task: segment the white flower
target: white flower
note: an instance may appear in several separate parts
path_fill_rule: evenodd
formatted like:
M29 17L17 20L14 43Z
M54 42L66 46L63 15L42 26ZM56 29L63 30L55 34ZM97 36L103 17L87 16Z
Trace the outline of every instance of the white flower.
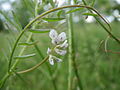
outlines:
M49 48L48 47L47 54L50 54L51 53L51 49Z
M52 49L48 48L47 53L49 56L49 63L52 65L54 65L54 61L58 62L62 62L62 59L58 58L59 57L54 56L54 52L55 52L60 55L64 55L68 52L65 50L68 46L68 43L66 39L67 39L66 34L67 33L63 32L58 35L58 34L55 30L51 30L49 33L49 35L52 40L51 41L53 45L54 43L54 48ZM60 49L59 50L59 48L60 48Z
M49 54L49 63L52 65L54 65L54 61L51 54L50 56Z
M52 44L56 45L60 43L59 42L57 38L56 39L52 39Z
M55 49L55 52L60 55L62 55L62 56L66 54L68 52L65 50Z
M58 39L59 41L63 41L66 40L66 34L67 33L63 32L58 35Z
M50 38L52 39L56 39L58 35L58 34L55 30L51 30L49 34Z
M52 39L52 43L55 45L56 45L65 40L66 40L66 34L67 33L63 32L58 35L58 34L55 30L51 30L49 34L50 38Z

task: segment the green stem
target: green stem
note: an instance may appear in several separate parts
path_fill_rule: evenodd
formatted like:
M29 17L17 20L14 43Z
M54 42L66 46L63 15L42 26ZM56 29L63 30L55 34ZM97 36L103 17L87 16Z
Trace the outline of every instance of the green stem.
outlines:
M80 90L83 90L82 84L79 76L76 64L75 60L74 56L75 58L74 45L74 31L73 33L74 29L73 26L73 22L72 18L73 20L72 16L73 18L72 14L73 13L69 14L68 19L68 28L69 42L69 53L68 66L69 64L68 70L69 68L68 77L68 90L72 90L72 86L71 88L72 84L72 80L73 76L72 73L72 69L74 69L76 77L77 77L78 85ZM70 1L69 2L70 4Z
M68 56L69 54L68 59L68 90L72 90L72 80L73 76L72 71L73 67L72 67L73 53L73 49L72 45L73 47L72 43L73 45L72 41L73 43L72 39L73 37L72 36L73 32L72 34L73 30L72 18L72 14L69 14L68 17L68 35L69 39L68 37L69 41L68 39L69 48L68 46L69 51Z

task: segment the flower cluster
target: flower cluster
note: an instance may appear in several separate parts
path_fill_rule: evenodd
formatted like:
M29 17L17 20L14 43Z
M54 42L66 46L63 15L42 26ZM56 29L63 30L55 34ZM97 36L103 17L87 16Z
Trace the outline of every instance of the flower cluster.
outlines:
M49 35L52 40L53 41L51 41L54 46L55 47L51 49L49 48L48 47L47 53L49 56L49 61L51 65L54 65L54 61L59 62L60 62L63 60L53 55L55 53L59 55L60 55L64 56L67 52L66 49L68 46L66 34L65 32L61 32L59 35L55 30L51 30L49 33Z

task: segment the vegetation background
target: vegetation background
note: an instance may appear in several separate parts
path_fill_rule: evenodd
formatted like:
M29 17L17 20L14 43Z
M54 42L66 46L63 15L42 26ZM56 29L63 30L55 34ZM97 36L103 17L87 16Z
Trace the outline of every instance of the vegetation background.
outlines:
M80 79L82 84L83 90L120 90L120 77L119 79L120 73L120 46L117 42L110 38L107 42L107 53L105 50L105 43L100 43L105 40L108 34L104 30L95 20L92 16L87 16L81 14L85 12L88 12L88 10L84 9L73 13L73 15L74 41L75 59ZM8 64L8 58L14 43L18 35L28 22L35 17L35 9L36 3L32 0L0 0L0 57L0 81L5 74L7 70ZM63 57L63 63L56 63L53 67L47 62L34 71L23 74L18 75L14 75L7 80L2 90L67 90L68 76L68 54ZM28 45L24 53L25 54L37 53L34 57L23 59L19 62L22 62L17 66L16 70L21 71L19 70L24 70L33 66L42 60L46 55L47 48L50 47L51 42L48 33L34 33L32 41L36 43L35 45ZM90 5L95 1L94 8L96 8L104 17L108 19L112 28L112 32L116 37L120 38L120 31L119 27L120 23L120 4L119 0L86 0L87 4ZM44 20L37 22L36 28L41 29L55 29L59 32L63 31L67 32L68 27L67 26L67 20L66 19L56 22L49 22ZM59 0L59 4L57 0L54 0L57 2L53 4L50 2L53 0L43 0L39 4L37 10L37 14L40 14L55 7L63 6L68 5L68 1L63 0ZM78 83L73 70L72 87L73 90L78 90ZM31 32L27 32L22 38L21 42L27 41L27 37ZM22 45L17 48L14 56L17 56L23 46ZM54 12L46 17L57 17L58 12ZM68 14L66 14L65 11L61 11L61 17L66 18ZM84 3L80 0L73 0L80 4ZM60 1L66 1L63 3Z

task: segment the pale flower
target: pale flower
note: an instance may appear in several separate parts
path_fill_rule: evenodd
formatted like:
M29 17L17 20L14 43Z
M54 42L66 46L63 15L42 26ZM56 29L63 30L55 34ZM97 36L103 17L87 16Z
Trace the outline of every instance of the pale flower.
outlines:
M60 55L62 55L62 56L66 54L68 52L65 50L55 49L55 52Z
M49 54L49 63L52 65L54 65L54 61L51 54L50 56Z
M50 54L51 53L51 49L49 48L48 47L47 54Z
M56 54L64 56L67 52L65 49L68 47L68 43L66 39L67 39L66 34L65 32L61 32L59 35L55 30L51 30L49 33L49 37L53 40L51 41L53 45L54 43L54 48L52 49L48 48L47 53L49 56L49 63L52 65L54 65L54 61L58 62L62 62L62 59L59 58L53 55L53 54L58 53Z

